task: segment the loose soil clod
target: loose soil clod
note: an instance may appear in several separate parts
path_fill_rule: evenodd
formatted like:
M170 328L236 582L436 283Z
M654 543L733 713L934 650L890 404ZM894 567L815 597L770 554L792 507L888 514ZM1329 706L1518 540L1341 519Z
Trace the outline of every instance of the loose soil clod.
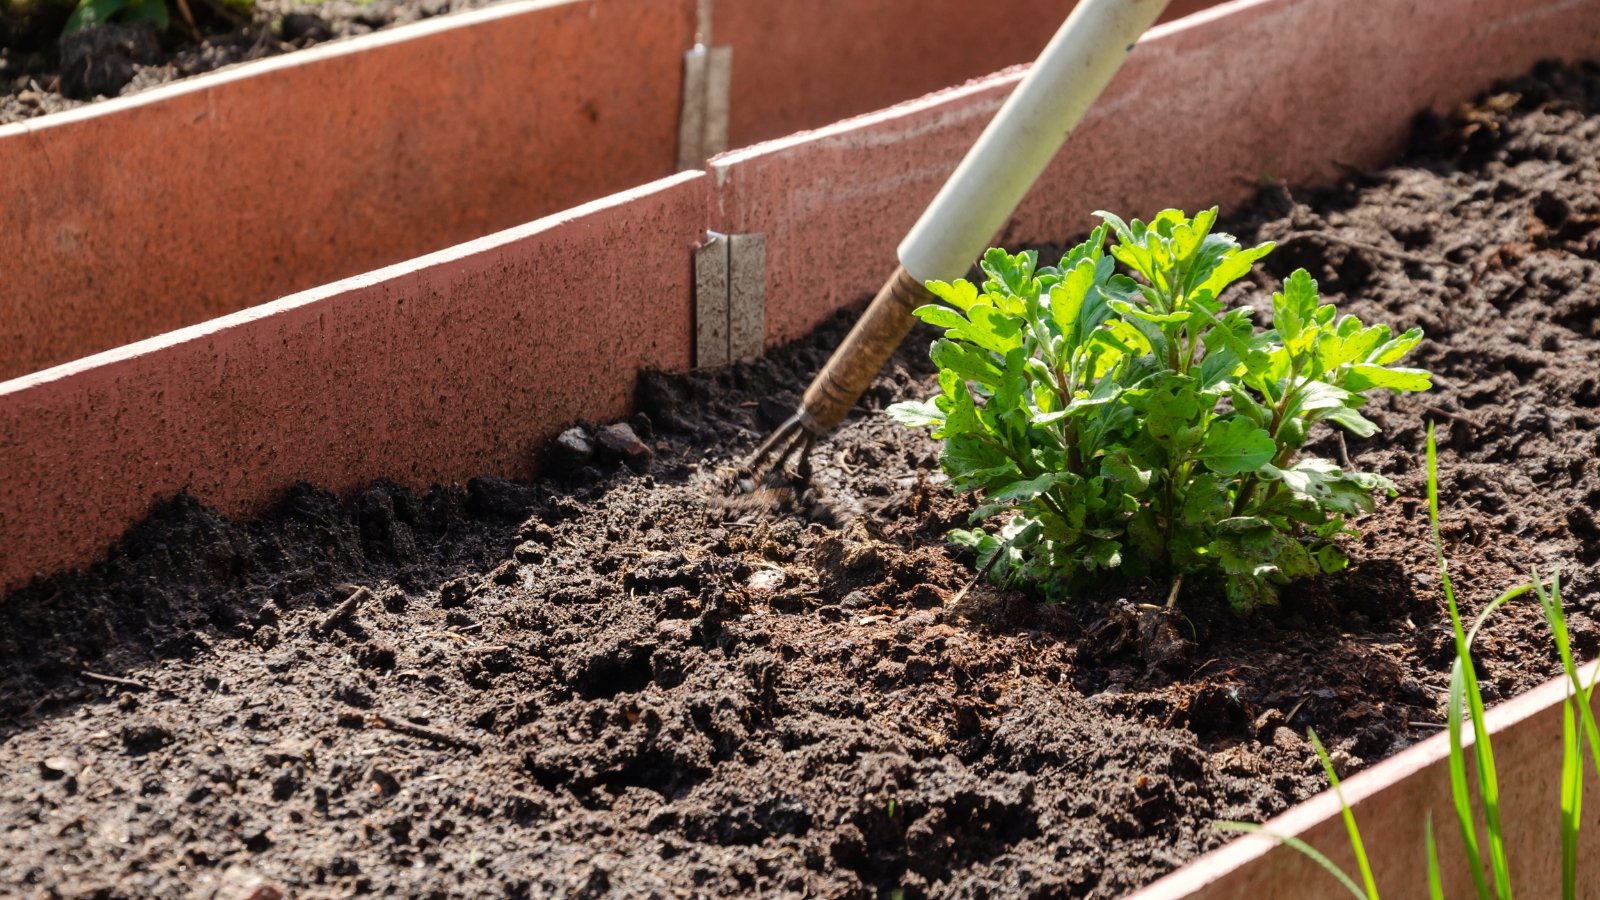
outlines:
M1418 452L1428 410L1443 410L1444 537L1469 611L1520 579L1528 562L1564 566L1576 648L1595 654L1600 488L1600 67L1547 68L1448 120L1422 122L1407 160L1320 194L1270 190L1231 222L1248 239L1296 236L1269 259L1277 276L1306 265L1344 310L1429 331L1421 353L1439 388L1368 408L1384 432L1346 447L1355 464L1394 477L1403 493L1365 522L1349 571L1287 590L1282 607L1243 621L1227 614L1212 585L1184 583L1176 612L1163 611L1170 584L1126 583L1057 607L980 583L940 537L971 509L941 485L932 442L871 410L932 388L921 334L890 363L855 416L815 450L815 495L778 508L706 510L723 468L767 433L843 333L846 319L758 364L642 384L655 458L648 473L588 466L532 486L487 479L417 495L382 482L347 500L299 487L257 522L230 522L185 497L161 507L94 569L51 577L0 601L0 883L26 894L177 895L203 884L269 885L271 891L462 895L705 894L1118 896L1221 842L1213 820L1265 818L1323 786L1303 730L1314 725L1349 772L1436 731L1452 648L1426 533ZM1514 604L1480 637L1483 690L1502 699L1555 671L1538 611ZM343 583L385 584L343 628L316 628ZM109 692L80 674L137 675L149 692ZM1261 305L1271 284L1260 283L1235 299ZM824 496L834 524L807 521Z

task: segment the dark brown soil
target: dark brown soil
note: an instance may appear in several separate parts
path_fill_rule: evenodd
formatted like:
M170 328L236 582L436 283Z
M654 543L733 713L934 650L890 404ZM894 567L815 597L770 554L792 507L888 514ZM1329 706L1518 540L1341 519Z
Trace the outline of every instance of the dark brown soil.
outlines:
M0 125L75 107L98 99L132 93L236 63L269 57L329 41L489 4L495 0L258 0L250 14L228 13L224 0L187 0L196 24L192 32L171 2L172 25L164 34L150 26L112 26L90 29L61 41L56 40L73 4L49 0L28 4L29 13L7 12L7 3L0 0Z
M1347 310L1428 331L1420 362L1437 373L1434 393L1377 403L1382 436L1347 446L1354 463L1391 474L1403 494L1367 520L1349 572L1289 589L1281 608L1240 620L1204 585L1185 589L1185 617L1167 623L1135 606L1163 595L1162 585L1126 584L1058 606L968 583L971 567L939 540L966 512L931 475L934 444L865 410L818 449L818 496L793 505L812 512L724 521L711 484L785 413L845 326L842 319L758 365L645 383L637 429L658 454L650 472L568 458L565 474L528 486L486 479L418 496L382 483L347 501L302 487L257 522L231 522L184 498L164 506L93 569L44 580L0 603L0 882L25 895L148 897L279 886L295 895L529 895L1116 896L1219 844L1213 820L1265 818L1323 786L1302 732L1315 726L1349 771L1438 730L1451 647L1426 534L1419 453L1427 417L1441 425L1447 545L1469 610L1516 582L1530 563L1563 567L1580 651L1595 653L1600 490L1600 68L1589 66L1517 81L1451 121L1423 121L1407 161L1313 196L1272 189L1233 222L1242 233L1280 239L1273 276L1304 264ZM1481 640L1485 692L1500 699L1554 671L1537 611L1523 603L1500 615ZM907 346L867 397L868 408L931 389L921 346ZM1260 304L1266 278L1238 298Z

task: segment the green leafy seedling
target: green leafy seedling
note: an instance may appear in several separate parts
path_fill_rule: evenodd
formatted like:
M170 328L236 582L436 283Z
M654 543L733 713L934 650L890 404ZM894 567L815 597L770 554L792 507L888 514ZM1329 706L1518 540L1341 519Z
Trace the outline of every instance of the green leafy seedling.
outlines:
M1214 228L1216 208L1192 217L1168 209L1146 223L1100 212L1103 223L1052 267L1039 267L1037 253L990 250L982 259L983 282L930 282L928 288L940 302L917 309L918 318L945 331L929 352L939 371L939 394L929 400L895 404L888 413L907 426L932 427L943 443L940 460L954 490L980 495L971 528L952 531L951 540L976 551L978 567L1002 584L1032 584L1052 598L1068 595L1080 584L1110 572L1173 578L1172 602L1186 573L1222 576L1231 604L1240 611L1275 601L1279 586L1295 578L1337 570L1348 564L1335 539L1352 532L1347 518L1369 510L1393 485L1381 475L1346 470L1329 460L1300 453L1314 427L1324 422L1365 438L1378 430L1360 411L1372 390L1418 391L1429 388L1428 372L1395 366L1423 337L1417 328L1395 336L1387 325L1368 325L1320 301L1316 282L1303 270L1296 270L1273 297L1272 328L1258 331L1249 308L1225 308L1220 295L1274 247L1269 243L1247 248Z

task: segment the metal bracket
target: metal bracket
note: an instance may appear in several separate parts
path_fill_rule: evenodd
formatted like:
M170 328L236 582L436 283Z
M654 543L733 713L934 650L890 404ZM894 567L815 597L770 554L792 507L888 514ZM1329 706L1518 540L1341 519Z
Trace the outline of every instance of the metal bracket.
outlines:
M757 359L764 354L764 311L765 241L763 233L727 234L708 232L708 239L695 251L696 305L695 365L702 368L721 366L732 362Z
M702 168L706 160L726 150L728 141L729 91L732 47L698 44L684 55L683 102L680 117L677 169L683 171Z

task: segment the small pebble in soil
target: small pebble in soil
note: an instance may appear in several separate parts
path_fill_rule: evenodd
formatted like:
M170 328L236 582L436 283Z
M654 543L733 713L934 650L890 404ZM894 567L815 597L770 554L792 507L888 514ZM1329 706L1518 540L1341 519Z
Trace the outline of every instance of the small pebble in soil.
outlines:
M547 463L558 473L565 473L574 471L589 463L594 454L594 445L581 427L575 426L564 431L551 442L546 454Z
M841 600L839 605L846 609L862 609L871 606L873 603L872 597L866 592L862 590L855 590L845 595Z
M746 587L751 593L760 594L770 594L785 585L786 577L781 570L774 568L761 568L752 574L746 582Z
M631 426L625 423L616 423L600 428L596 434L596 448L602 459L624 463L636 471L642 472L647 469L654 457L654 452L640 439Z
M69 757L59 756L53 756L40 761L41 777L46 780L57 780L67 777L74 777L81 771L81 766L78 761Z

